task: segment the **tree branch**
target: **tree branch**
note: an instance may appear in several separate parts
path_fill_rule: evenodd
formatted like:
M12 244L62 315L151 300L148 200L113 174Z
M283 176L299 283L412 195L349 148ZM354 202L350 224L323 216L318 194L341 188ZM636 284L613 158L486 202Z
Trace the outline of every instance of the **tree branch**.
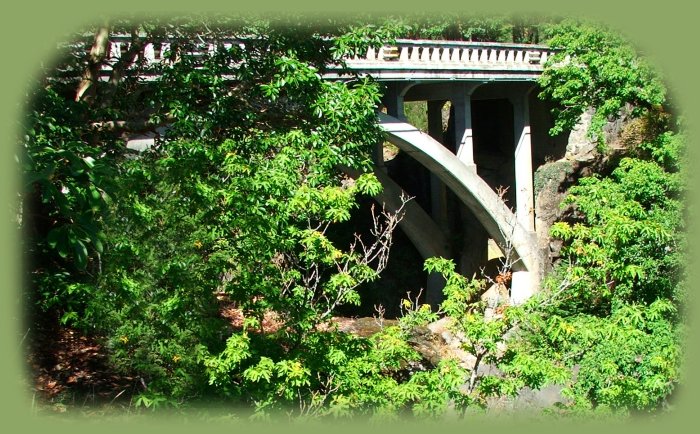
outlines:
M109 29L107 25L102 25L96 33L95 38L88 57L88 65L83 74L82 79L76 91L75 101L84 101L91 104L96 94L96 89L94 85L97 81L99 77L99 72L106 58L109 46Z

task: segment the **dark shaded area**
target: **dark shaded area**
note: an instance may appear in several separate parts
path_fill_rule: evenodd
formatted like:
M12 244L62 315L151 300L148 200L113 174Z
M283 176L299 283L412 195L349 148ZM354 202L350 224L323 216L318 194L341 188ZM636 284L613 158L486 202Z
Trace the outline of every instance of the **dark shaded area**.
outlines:
M391 160L384 163L387 169L387 174L427 212L430 213L431 208L430 171L419 162L410 156L405 152L399 151L397 155Z
M393 232L393 242L387 266L378 279L359 286L357 290L361 298L361 306L343 305L336 310L336 315L367 317L378 315L376 308L384 307L384 317L391 319L399 317L401 313L400 308L401 300L406 298L409 291L411 299L415 298L427 282L427 274L423 270L423 259L410 240L399 227ZM370 243L372 239L371 231L372 225L371 207L374 206L377 214L381 213L381 206L369 198L360 198L359 205L349 221L335 227L328 235L338 247L345 248L352 242L353 234L357 233Z
M28 348L27 359L35 397L46 403L53 403L59 406L54 411L62 411L60 406L68 404L81 406L90 405L112 405L116 404L129 405L133 395L144 390L143 385L137 378L116 373L109 363L106 349L94 338L86 335L77 329L58 325L58 320L49 314L32 322L33 328L28 335Z
M555 136L550 136L549 131L554 126L554 119L552 113L554 104L548 101L542 100L538 97L540 90L539 86L530 92L528 101L531 133L531 137L533 156L533 171L536 171L539 167L547 162L559 160L565 156L570 132L568 131L562 133Z
M505 198L510 207L515 205L515 188L514 157L515 141L513 121L513 107L507 99L488 99L486 100L475 100L471 102L472 110L473 140L474 146L474 159L479 176L483 179L496 191L501 187L508 188Z

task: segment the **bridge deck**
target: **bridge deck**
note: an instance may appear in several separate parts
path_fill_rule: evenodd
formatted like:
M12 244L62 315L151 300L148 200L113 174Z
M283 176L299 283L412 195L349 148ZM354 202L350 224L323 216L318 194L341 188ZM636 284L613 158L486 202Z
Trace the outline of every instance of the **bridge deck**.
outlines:
M349 70L363 74L370 74L377 80L505 80L512 81L536 79L541 74L547 59L554 53L548 47L537 45L425 40L397 40L395 45L382 47L377 50L370 47L365 56L346 60Z

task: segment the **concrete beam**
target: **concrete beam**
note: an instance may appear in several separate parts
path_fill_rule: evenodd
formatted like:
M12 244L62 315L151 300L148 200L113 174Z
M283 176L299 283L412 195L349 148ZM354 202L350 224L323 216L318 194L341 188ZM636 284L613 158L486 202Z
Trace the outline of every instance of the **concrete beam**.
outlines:
M464 83L455 83L453 79L449 81L418 82L405 93L405 101L426 101L451 100L454 96L456 91L460 91L459 87ZM484 81L482 82L472 82L467 84L475 89L488 82Z

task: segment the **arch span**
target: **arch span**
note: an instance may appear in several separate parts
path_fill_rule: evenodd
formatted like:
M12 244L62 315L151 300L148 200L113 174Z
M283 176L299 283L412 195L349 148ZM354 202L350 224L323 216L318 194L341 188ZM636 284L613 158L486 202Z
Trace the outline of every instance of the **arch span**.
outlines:
M388 140L413 157L441 179L453 192L473 213L489 234L503 250L510 249L514 256L513 270L517 272L531 272L528 281L533 282L532 277L539 274L540 263L535 234L525 229L517 220L514 214L484 180L479 177L474 170L466 165L440 143L415 127L383 113L379 113L379 121ZM529 288L527 292L531 292L533 288Z

